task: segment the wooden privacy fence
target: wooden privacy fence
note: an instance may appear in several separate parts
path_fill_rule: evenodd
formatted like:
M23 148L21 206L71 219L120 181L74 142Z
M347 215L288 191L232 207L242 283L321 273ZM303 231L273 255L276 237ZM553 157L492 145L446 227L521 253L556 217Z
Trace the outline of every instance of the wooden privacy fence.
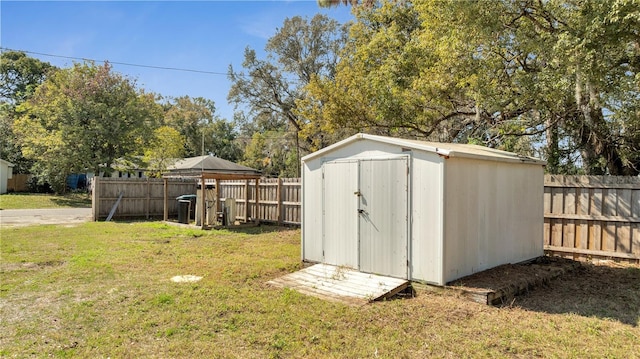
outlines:
M640 261L640 177L584 176L568 176L546 175L544 193L544 247L547 252L576 258L607 257ZM258 202L256 209L255 182L245 180L227 180L220 183L220 199L234 198L236 202L236 220L254 220L283 224L301 224L301 182L299 178L263 179L259 181ZM158 179L113 178L95 178L93 182L93 212L95 221L106 218L121 192L123 197L113 218L161 218L163 214L163 181ZM177 216L178 204L175 198L182 194L196 194L196 181L169 179L167 193L170 216Z
M261 221L282 224L301 224L301 186L299 178L279 178L267 179L263 178L259 181L258 194L258 206L256 210L255 182L247 180L228 180L220 181L220 196L222 201L233 197L236 201L236 219L241 220L257 219ZM162 218L164 205L163 179L113 178L94 178L92 185L93 220L105 220L121 193L124 193L113 218ZM178 211L178 203L174 198L184 194L196 194L196 180L168 179L167 193L169 216L176 218Z
M106 219L121 193L122 198L114 214L114 218L122 219L133 218L162 218L164 214L164 183L162 179L136 178L109 178L95 177L92 181L92 213L94 221ZM167 188L168 208L170 216L178 216L178 202L174 199L181 194L196 194L196 182L192 180L169 179Z
M544 247L547 252L579 258L598 257L610 257L636 261L640 260L640 177L588 176L566 176L546 175L545 179L544 202Z
M258 207L256 211L255 184L253 181L241 180L238 181L230 180L221 181L221 199L232 198L236 200L237 211L236 219L241 220L258 219L261 221L282 224L301 224L301 183L299 178L264 178L259 181L258 196Z
M14 172L12 178L8 179L7 184L7 190L10 192L27 192L29 188L28 187L28 182L32 175L28 174L15 174Z

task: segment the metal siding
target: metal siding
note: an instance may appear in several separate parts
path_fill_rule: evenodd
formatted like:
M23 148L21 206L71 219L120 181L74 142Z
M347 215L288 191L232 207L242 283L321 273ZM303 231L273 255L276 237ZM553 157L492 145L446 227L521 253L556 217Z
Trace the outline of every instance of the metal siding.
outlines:
M461 277L506 263L515 263L542 255L542 230L543 222L541 206L542 200L542 167L538 165L525 165L463 159L446 160L445 178L445 232L444 283Z
M322 167L323 173L323 241L324 263L328 264L358 269L357 213L358 198L355 194L358 184L358 161L337 161L324 163Z
M306 257L305 252L306 248L305 247L305 227L306 227L304 218L305 214L305 208L301 204L301 221L300 225L301 229L301 244L300 249L301 261L305 261ZM300 167L301 179L301 203L304 203L305 193L305 176L309 175L305 173L306 166L302 162Z
M452 159L446 161L445 200L446 205L445 214L445 270L444 281L447 282L489 267L491 260L488 256L496 254L488 241L494 240L500 235L496 221L499 217L498 213L496 188L497 182L497 165L493 162L484 162Z
M303 163L302 190L303 195L302 206L302 256L303 261L320 262L323 260L322 255L322 169L318 161L307 163Z
M325 163L329 161L336 160L369 159L374 158L380 158L399 155L403 155L402 147L371 141L357 141L346 146L327 153L324 157L314 158L313 161L319 160Z
M0 194L3 194L7 192L8 172L9 168L4 163L0 163Z
M411 240L410 263L411 279L436 284L442 284L442 200L443 196L442 189L442 164L445 159L435 154L414 150L412 156L410 189L411 205Z
M408 193L408 157L389 159L372 159L360 161L359 192L360 190L359 227L360 251L360 270L364 272L403 278L407 278L407 239L408 225L407 221Z

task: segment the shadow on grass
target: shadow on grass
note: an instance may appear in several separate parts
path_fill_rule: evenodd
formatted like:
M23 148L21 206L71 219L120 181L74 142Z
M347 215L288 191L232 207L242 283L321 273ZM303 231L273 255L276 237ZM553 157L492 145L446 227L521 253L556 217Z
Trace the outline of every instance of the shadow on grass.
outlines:
M252 235L257 235L267 233L280 232L292 230L299 228L295 226L281 226L269 224L261 224L258 226L236 227L227 228L228 231L233 232Z
M75 195L66 195L63 197L52 198L51 201L57 205L62 207L83 208L91 208L92 205L91 200L87 195L79 195L73 194Z
M546 286L536 288L525 295L517 297L513 305L529 310L555 314L572 313L587 317L593 317L616 320L635 327L640 325L640 266L624 266L613 264L611 266L586 264L572 272L564 275L552 281Z
M219 230L222 230L230 232L252 235L257 235L277 232L281 232L298 229L298 226L280 226L273 224L268 224L264 223L257 226L252 225L229 227L223 227L219 229L213 228L206 229L214 233ZM164 222L162 219L158 218L145 219L141 218L135 219L126 219L116 218L112 221L120 223L153 223L164 224L179 227L186 229L200 229L200 226L196 226L194 221L192 219L190 225L178 223L174 218ZM104 221L104 218L99 221Z

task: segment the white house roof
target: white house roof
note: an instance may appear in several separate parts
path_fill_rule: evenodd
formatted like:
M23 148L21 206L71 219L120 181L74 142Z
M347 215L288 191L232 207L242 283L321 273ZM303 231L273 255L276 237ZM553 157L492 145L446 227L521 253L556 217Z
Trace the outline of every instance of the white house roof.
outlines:
M515 153L499 150L482 146L467 144L443 143L412 140L359 133L339 142L303 157L302 162L323 156L337 149L359 141L365 140L399 146L405 148L413 150L419 150L434 153L447 157L458 157L498 161L536 164L545 165L546 161L531 157L519 155Z
M7 165L8 167L12 167L16 166L14 164L7 161L3 159L0 159L0 163Z

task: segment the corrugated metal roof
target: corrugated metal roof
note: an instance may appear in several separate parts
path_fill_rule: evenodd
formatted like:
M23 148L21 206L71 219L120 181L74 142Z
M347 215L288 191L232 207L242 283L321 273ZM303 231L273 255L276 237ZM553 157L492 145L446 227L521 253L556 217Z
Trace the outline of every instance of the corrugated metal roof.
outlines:
M499 150L482 146L467 144L443 143L412 140L382 136L372 135L359 133L339 142L325 148L303 157L301 161L307 161L324 155L334 150L348 145L357 141L366 140L394 145L414 150L420 150L435 153L442 156L451 157L460 157L498 161L537 164L545 165L547 161L531 157L519 155L515 153Z

